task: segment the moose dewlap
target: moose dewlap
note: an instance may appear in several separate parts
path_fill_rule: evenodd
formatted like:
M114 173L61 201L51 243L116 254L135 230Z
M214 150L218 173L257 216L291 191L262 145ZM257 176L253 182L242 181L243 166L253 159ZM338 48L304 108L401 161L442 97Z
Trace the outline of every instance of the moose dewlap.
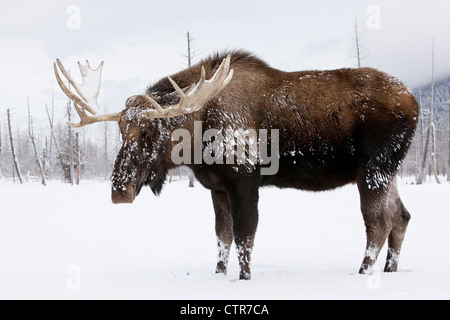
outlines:
M68 125L79 127L102 121L117 121L122 134L123 144L117 156L112 177L112 202L117 203L131 203L139 193L143 185L148 185L157 196L161 192L169 170L181 165L191 167L198 181L211 192L215 214L218 254L217 273L226 273L229 254L232 242L236 244L240 268L240 279L251 279L250 262L258 221L258 190L262 185L316 191L330 190L350 183L356 183L359 189L361 209L366 227L367 243L360 273L369 272L387 238L388 252L385 272L397 271L401 247L410 217L397 192L396 173L407 152L417 124L418 105L413 95L400 81L382 72L369 68L316 71L285 72L272 68L251 54L243 51L234 51L212 56L191 67L149 86L145 93L128 98L121 113L103 114L98 107L97 98L100 87L103 62L95 69L79 64L83 79L82 85L74 82L59 60L53 66L60 87L73 102L80 117L80 123ZM231 161L228 157L239 149L220 137L230 131L265 133L265 139L246 137L248 146L257 139L257 147L240 149L244 161ZM60 77L60 72L70 82L76 93L71 92ZM267 161L254 161L262 158L261 153L252 158L252 150L263 151ZM277 169L262 175L274 164ZM180 136L186 141L180 146Z

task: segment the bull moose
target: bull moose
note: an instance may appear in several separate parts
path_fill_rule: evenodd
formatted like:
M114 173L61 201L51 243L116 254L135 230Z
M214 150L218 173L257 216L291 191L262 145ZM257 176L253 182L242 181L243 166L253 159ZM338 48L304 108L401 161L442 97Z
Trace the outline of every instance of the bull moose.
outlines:
M240 279L251 279L250 262L258 220L258 189L263 186L318 191L331 190L350 183L356 183L360 194L360 205L366 228L367 243L360 274L369 273L384 243L388 240L388 252L384 272L397 272L401 247L410 217L397 192L396 173L409 148L418 121L418 103L407 87L395 78L371 68L345 69L321 71L284 72L273 68L252 54L241 49L212 55L193 66L149 86L145 93L128 98L122 112L105 114L100 111L97 101L103 61L97 69L78 63L84 81L80 85L73 80L58 59L54 65L55 74L61 88L72 101L80 117L80 123L68 123L73 127L79 127L102 121L117 121L122 135L123 144L116 158L112 178L112 203L132 203L144 185L149 185L155 196L160 193L170 170L180 165L191 167L197 180L211 192L214 209L218 251L217 273L226 273L230 249L234 239L237 250L240 268ZM232 164L196 162L175 164L171 156L176 143L172 137L174 131L181 128L191 133L190 147L182 151L192 153L201 146L200 152L208 146L208 141L195 141L203 137L194 135L196 123L201 123L201 134L210 129L224 130L278 130L277 142L269 136L266 140L268 145L278 142L278 150L274 150L279 166L274 174L261 175L261 170L268 165L261 162ZM72 93L60 78L61 72L79 94Z

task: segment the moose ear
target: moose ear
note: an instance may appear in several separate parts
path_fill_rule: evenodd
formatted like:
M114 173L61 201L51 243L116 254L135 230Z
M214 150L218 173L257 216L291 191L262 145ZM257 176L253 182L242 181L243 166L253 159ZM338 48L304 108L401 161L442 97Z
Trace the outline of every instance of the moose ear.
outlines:
M130 107L128 106L133 102L134 102L137 97L137 95L134 95L130 97L126 100L125 105L126 107Z

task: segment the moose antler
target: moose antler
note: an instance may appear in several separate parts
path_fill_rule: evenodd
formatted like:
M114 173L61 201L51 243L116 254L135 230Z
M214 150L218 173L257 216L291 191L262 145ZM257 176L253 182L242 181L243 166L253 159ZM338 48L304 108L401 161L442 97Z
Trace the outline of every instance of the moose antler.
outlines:
M204 104L213 98L231 81L233 74L233 69L230 70L231 53L222 62L216 72L210 80L206 80L206 74L203 65L201 68L201 77L199 81L196 85L186 89L183 91L174 80L169 77L168 78L172 85L180 96L180 100L178 104L170 106L166 108L161 107L155 100L148 95L144 96L156 109L147 110L146 117L150 119L161 118L168 118L182 115L194 112L202 108Z
M83 80L81 84L76 83L65 69L59 59L56 59L56 63L54 63L54 70L57 81L63 92L74 102L74 106L80 118L80 123L66 123L72 127L80 127L102 121L117 121L120 119L121 113L115 113L105 114L100 111L97 100L101 84L101 75L104 61L103 60L95 70L91 68L88 61L86 59L86 65L82 65L79 61L78 64L81 74ZM58 71L58 67L61 72L64 76L75 89L78 94L78 96L68 89L61 78Z
M80 127L102 121L119 121L122 113L113 113L105 114L100 111L97 100L100 88L101 80L101 74L103 66L103 60L96 69L92 69L87 61L86 67L78 62L83 81L81 84L76 83L62 65L59 59L57 59L54 68L55 75L59 85L64 93L74 102L74 106L80 117L80 123L66 123L72 127ZM180 100L178 104L169 106L166 108L161 107L153 98L148 95L142 95L156 108L146 111L145 116L151 120L158 118L168 118L194 112L202 108L204 104L213 98L231 81L234 70L230 69L231 53L222 62L213 76L210 80L206 80L206 73L203 65L201 68L201 77L198 83L187 88L183 91L170 77L168 78L178 94L180 95ZM59 74L58 68L64 76L75 89L78 95L74 94L64 83Z

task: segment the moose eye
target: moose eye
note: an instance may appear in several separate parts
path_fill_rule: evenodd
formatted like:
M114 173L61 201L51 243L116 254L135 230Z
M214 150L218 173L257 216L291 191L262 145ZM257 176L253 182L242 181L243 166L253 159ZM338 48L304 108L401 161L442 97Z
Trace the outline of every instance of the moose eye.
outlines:
M145 141L146 141L151 138L151 136L150 131L146 130L145 130L142 135Z

